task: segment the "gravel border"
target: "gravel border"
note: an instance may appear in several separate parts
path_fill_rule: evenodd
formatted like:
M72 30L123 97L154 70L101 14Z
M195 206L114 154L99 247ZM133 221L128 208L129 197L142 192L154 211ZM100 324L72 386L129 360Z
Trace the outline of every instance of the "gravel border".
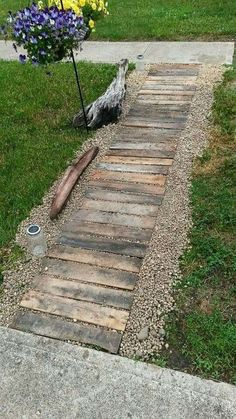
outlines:
M207 141L209 125L208 117L210 113L213 100L213 86L222 79L224 67L208 65L200 67L200 71L197 81L197 90L192 102L186 126L178 142L177 150L173 165L170 171L165 196L156 220L156 224L149 247L140 272L140 279L136 285L135 296L129 320L121 343L120 354L124 356L146 359L159 352L165 341L165 317L174 307L174 299L172 293L172 286L180 274L178 261L188 244L188 233L191 226L191 209L189 203L189 189L191 182L192 160L201 154L207 145Z
M65 208L57 220L51 221L48 214L57 184L61 177L56 180L46 195L43 197L42 204L32 209L28 218L20 224L16 237L16 243L25 248L26 248L26 237L25 233L27 225L31 223L38 223L42 227L49 247L54 244L65 222L68 222L75 210L79 208L83 202L83 195L86 188L88 178L95 165L102 157L106 153L113 138L117 133L125 117L136 98L137 94L145 79L147 74L148 68L143 72L132 71L127 78L127 91L124 103L122 116L117 124L112 124L97 130L94 136L87 140L75 154L75 158L87 150L92 146L99 146L99 151L98 155L87 169L74 189L68 202ZM0 295L0 325L5 326L9 326L19 306L22 296L30 287L33 276L42 273L41 261L30 256L31 255L28 255L17 262L12 270L6 270L3 272L4 278L3 287L3 291Z

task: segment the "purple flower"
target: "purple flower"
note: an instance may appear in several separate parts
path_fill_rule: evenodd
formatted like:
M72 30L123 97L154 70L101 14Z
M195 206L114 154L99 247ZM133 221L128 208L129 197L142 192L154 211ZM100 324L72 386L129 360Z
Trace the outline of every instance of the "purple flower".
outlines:
M16 45L21 46L27 51L27 57L34 65L39 64L46 64L60 60L65 57L69 56L72 48L78 48L82 37L81 33L86 34L86 27L82 16L77 16L73 10L60 10L56 7L45 8L42 11L34 2L31 7L26 8L13 15L11 24L13 37ZM26 56L22 55L19 61L26 62Z
M25 64L26 62L26 55L20 54L19 56L19 60L21 64Z
M30 42L33 44L37 44L37 42L38 42L36 38L32 36L30 39Z

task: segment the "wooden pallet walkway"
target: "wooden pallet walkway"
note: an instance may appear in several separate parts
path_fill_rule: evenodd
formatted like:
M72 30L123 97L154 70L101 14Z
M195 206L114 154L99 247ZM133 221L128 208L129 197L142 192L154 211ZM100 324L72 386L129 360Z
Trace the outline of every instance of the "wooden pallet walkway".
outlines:
M66 340L97 346L113 353L117 353L128 320L133 298L133 292L155 223L156 216L162 202L169 170L172 164L179 136L184 128L191 102L195 91L198 72L198 66L182 65L171 66L163 65L156 70L150 71L147 78L139 92L137 99L105 156L97 164L89 179L82 208L75 212L63 229L58 241L43 260L44 274L34 278L31 290L25 294L21 302L21 307L14 320L12 327L25 331L57 339Z

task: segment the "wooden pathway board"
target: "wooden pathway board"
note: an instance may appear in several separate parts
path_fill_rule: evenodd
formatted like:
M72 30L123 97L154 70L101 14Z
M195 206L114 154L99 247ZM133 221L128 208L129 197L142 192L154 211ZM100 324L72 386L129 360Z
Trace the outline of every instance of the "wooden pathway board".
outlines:
M160 83L167 85L172 84L170 85L176 84L180 84L178 83L185 84L195 84L196 82L197 77L195 76L178 76L170 75L167 75L163 76L149 76L147 80L145 81L145 85L148 84L156 84L157 82Z
M93 173L91 177L91 178L95 180L98 179L104 180L125 181L147 184L154 184L160 186L164 186L166 181L166 176L164 175L154 174L138 173L120 172L104 170L98 170L94 172Z
M135 157L162 158L174 158L175 152L175 151L174 147L170 147L169 149L165 149L161 148L154 150L147 150L143 148L136 149L132 148L126 148L124 147L124 143L120 143L115 145L115 147L111 149L107 152L107 156L111 156L130 157Z
M129 227L125 226L125 227L114 225L108 224L104 224L93 222L85 222L81 221L77 222L76 221L72 221L64 226L63 227L63 232L68 233L66 232L71 232L79 234L82 236L102 236L110 238L125 239L132 240L132 242L146 242L150 240L151 236L151 229L146 229Z
M58 244L66 245L74 247L78 247L84 249L97 250L99 251L130 256L140 257L141 258L145 256L146 250L146 245L139 243L131 243L127 241L123 241L115 239L104 238L100 238L82 237L76 233L69 233L63 232L62 236L58 240Z
M154 205L161 205L161 203L163 198L161 195L157 196L129 193L112 191L106 191L105 189L99 188L100 189L90 188L92 189L87 189L85 196L87 198L100 201L101 200L105 201L109 201L123 203L145 204Z
M149 185L127 182L110 181L108 180L100 181L96 180L94 181L90 181L89 183L89 187L100 188L100 187L109 190L119 191L127 193L136 193L148 195L164 195L165 190L164 186Z
M136 164L129 164L124 162L120 163L111 163L101 162L96 165L97 168L111 171L137 173L163 174L166 175L168 174L168 167L166 167L162 165L158 165L152 164L154 165Z
M32 290L31 290L25 294L21 302L21 307L56 315L59 316L77 320L113 329L124 331L126 323L128 319L128 311L120 310L113 308L92 303L70 299Z
M138 276L156 221L156 216L164 197L166 181L175 155L178 140L185 125L195 90L199 67L195 65L168 65L162 64L156 69L151 69L137 96L136 101L113 140L107 153L98 161L89 178L81 207L64 226L56 244L48 252L42 263L43 267L42 274L35 278L32 285L33 289L26 293L21 303L25 311L20 310L12 325L15 328L51 338L95 345L112 353L118 353L123 331L126 327L133 298L133 292Z
M82 209L74 214L74 220L80 221L80 220L105 224L121 225L122 226L150 229L153 229L155 224L155 217L149 216L141 216L130 214L124 214L116 212L97 211L92 209Z
M139 272L141 264L140 258L117 255L110 253L101 252L97 251L93 251L82 249L76 249L72 247L68 246L62 246L58 245L53 247L48 253L48 257L71 261L108 268L113 268L126 271L135 273Z
M177 91L183 93L181 92L190 91L195 91L195 86L190 84L184 84L184 85L180 83L176 84L169 83L167 86L166 84L154 83L152 82L151 84L147 82L143 84L143 90L154 90L154 91L158 90L162 91L163 90L168 91L172 91L176 92ZM141 89L140 93L142 91Z
M79 283L75 281L68 280L42 275L34 279L33 284L33 288L38 291L43 292L54 295L73 299L78 300L86 301L128 310L131 306L133 297L132 293L129 291L123 291L112 288L109 288L92 284Z
M145 110L145 106L140 105L142 106L138 107L137 107L129 111L129 119L139 119L139 118L143 119L144 111L145 113L145 119L149 121L160 122L166 122L164 123L173 122L186 122L187 118L187 114L182 116L182 112L174 111L165 112L161 111L153 110L146 110L146 113ZM168 133L165 135L169 135L169 131Z
M123 124L123 126L138 127L148 127L159 128L163 128L171 130L173 129L177 129L181 130L183 127L183 123L177 122L178 123L170 122L160 122L156 121L144 120L140 118L139 120L133 118L129 118L129 116Z
M173 159L157 158L134 157L111 156L106 156L102 159L101 163L117 163L124 164L145 165L156 165L167 166L171 166L173 162Z
M134 146L137 144L143 144L143 143L147 144L147 147L151 146L149 145L159 146L159 149L166 145L173 149L176 143L176 140L179 136L179 134L172 135L171 133L170 137L166 136L158 136L154 137L150 136L147 136L146 139L143 137L141 138L133 136L132 138L130 137L121 136L118 138L114 139L114 141L111 145L111 147L118 144L122 146L122 145L131 144ZM106 154L109 155L109 152ZM170 132L172 131L171 129Z
M80 282L92 283L120 289L129 290L133 290L138 277L136 274L124 271L113 269L105 269L98 266L92 266L82 263L76 263L72 261L67 261L56 259L44 258L44 266L46 270L47 275L57 276L62 278L76 280Z
M187 96L181 96L183 97L178 96L166 95L158 95L145 94L138 96L137 100L139 102L137 103L156 104L161 104L165 105L172 104L179 105L190 104L191 102L191 97Z
M156 143L142 142L129 142L123 141L125 142L120 142L112 143L110 147L110 151L113 150L135 150L136 153L139 150L144 150L143 157L148 156L147 151L151 150L152 152L161 151L173 151L173 147L171 144L165 143ZM157 157L157 153L153 153L155 157ZM107 154L110 155L110 152Z
M122 138L126 140L139 139L147 140L148 139L154 139L159 141L163 139L164 140L168 140L166 139L172 140L170 139L175 140L175 137L179 134L179 130L172 129L171 131L168 129L163 128L147 127L134 127L136 128L123 125L122 126L120 126L124 129L118 133L115 137L114 135L113 141L117 141L115 140Z
M81 323L76 323L60 318L54 316L44 315L40 313L35 313L27 311L28 312L19 312L13 322L11 327L26 332L59 340L95 345L111 353L117 353L121 342L122 334L119 332L89 325L85 325Z
M106 212L110 212L122 214L126 214L142 216L149 216L154 217L157 215L158 207L157 205L145 205L138 203L134 203L107 201L105 205L103 200L95 200L85 199L82 207L91 210L96 210Z

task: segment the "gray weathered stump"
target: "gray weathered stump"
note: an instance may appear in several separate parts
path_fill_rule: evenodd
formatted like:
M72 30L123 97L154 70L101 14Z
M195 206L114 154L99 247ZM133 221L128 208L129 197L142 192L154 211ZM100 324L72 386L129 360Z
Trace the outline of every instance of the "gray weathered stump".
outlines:
M118 70L116 78L112 82L104 94L95 101L87 106L85 109L87 119L88 127L92 129L96 129L113 122L116 122L120 116L122 112L122 103L125 97L126 91L126 84L125 79L128 68L128 60L123 58L118 65ZM77 128L82 127L85 125L84 117L83 112L80 112L74 116L73 121L73 126Z

